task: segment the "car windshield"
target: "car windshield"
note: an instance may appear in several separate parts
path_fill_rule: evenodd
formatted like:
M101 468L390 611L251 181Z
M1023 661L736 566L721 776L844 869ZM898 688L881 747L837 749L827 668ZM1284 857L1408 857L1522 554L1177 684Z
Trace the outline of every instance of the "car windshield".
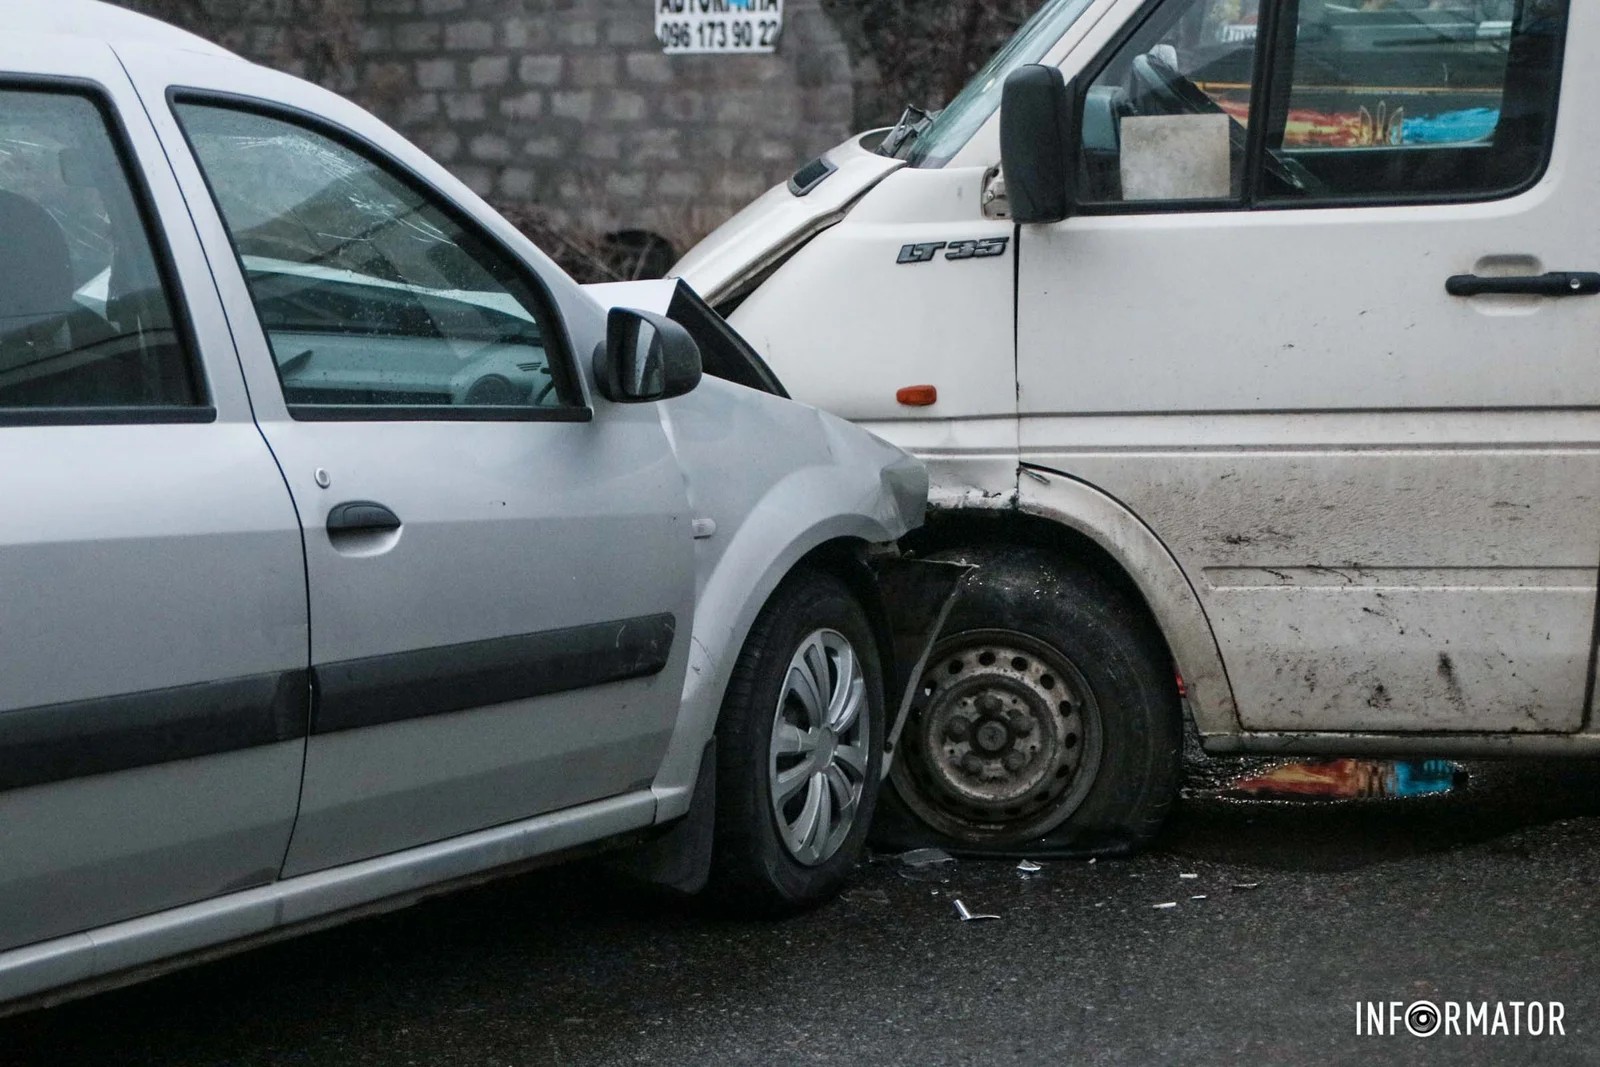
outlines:
M919 136L908 141L902 152L911 166L931 168L943 166L960 150L999 107L1005 79L1019 67L1040 61L1090 4L1093 0L1052 0L1024 24L1007 44L1000 49L954 99Z

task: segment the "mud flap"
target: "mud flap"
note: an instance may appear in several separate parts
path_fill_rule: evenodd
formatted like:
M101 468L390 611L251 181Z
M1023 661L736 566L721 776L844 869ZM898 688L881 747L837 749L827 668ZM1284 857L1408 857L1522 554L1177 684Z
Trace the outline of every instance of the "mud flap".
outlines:
M716 801L716 747L714 737L704 748L689 812L663 833L644 844L612 858L609 866L627 876L685 894L695 894L704 889L709 879L713 849Z

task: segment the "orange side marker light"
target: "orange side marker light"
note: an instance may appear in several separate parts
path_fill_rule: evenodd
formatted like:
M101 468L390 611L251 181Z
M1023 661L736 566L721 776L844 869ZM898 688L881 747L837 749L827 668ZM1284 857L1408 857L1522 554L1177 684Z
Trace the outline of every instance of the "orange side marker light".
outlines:
M913 385L900 388L896 394L897 403L907 406L931 406L937 402L937 388L932 385Z

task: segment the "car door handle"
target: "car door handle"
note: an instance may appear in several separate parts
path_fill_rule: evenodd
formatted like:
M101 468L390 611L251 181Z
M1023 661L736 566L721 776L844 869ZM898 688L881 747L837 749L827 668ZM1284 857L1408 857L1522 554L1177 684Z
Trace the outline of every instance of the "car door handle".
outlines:
M379 532L397 529L402 525L398 516L386 506L370 501L352 501L335 505L328 514L327 529L330 534L360 532Z
M1504 276L1455 275L1446 281L1446 292L1453 296L1470 297L1489 294L1532 295L1556 297L1577 296L1590 296L1600 294L1600 272L1552 272L1541 275Z

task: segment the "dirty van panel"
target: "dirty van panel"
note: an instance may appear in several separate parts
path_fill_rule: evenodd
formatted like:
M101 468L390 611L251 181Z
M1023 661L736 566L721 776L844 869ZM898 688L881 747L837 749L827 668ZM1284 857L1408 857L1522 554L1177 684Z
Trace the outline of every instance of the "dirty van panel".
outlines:
M1074 454L1056 462L1115 495L1162 533L1201 596L1221 648L1245 728L1269 730L1568 731L1580 727L1595 594L1594 560L1600 552L1593 516L1600 505L1600 466L1591 450L1572 444L1564 450L1372 450L1353 447L1346 420L1304 418L1303 440L1316 429L1321 445L1291 452L1268 446L1243 447L1244 419L1219 419L1215 433L1232 435L1235 447L1217 452L1166 456L1158 472L1132 457ZM1139 422L1128 420L1124 432L1139 432Z

